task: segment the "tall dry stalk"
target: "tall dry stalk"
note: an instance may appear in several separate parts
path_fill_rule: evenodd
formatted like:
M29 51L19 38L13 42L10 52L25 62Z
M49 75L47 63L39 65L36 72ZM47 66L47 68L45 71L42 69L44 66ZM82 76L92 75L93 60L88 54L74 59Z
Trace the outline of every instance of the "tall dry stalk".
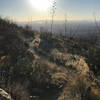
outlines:
M67 29L67 15L65 13L65 35L66 37Z
M56 1L54 0L53 3L51 11L51 35L53 32L53 27L54 21L54 17L56 10Z

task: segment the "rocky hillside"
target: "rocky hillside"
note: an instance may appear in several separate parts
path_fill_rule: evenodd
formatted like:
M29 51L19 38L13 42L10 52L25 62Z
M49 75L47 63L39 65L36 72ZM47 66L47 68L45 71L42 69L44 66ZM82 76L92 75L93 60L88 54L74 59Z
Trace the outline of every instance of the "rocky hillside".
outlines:
M5 20L1 19L0 20L0 89L0 100L100 100L100 76L99 65L98 61L100 60L98 55L96 54L99 52L99 48L100 48L99 44L92 45L83 41L78 42L80 41L73 39L72 39L58 35L53 35L49 33L40 33L32 31L29 27L24 27L26 28L19 27L15 24ZM93 57L97 57L94 59L93 61ZM9 96L11 98L6 98ZM95 50L93 49L95 46ZM92 53L93 55L90 54Z

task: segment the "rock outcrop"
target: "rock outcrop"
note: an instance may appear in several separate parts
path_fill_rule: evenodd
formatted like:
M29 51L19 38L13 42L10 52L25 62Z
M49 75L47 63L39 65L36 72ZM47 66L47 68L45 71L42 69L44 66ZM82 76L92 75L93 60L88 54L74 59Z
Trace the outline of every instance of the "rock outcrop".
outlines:
M0 88L0 100L14 100L10 97L12 96L4 90Z

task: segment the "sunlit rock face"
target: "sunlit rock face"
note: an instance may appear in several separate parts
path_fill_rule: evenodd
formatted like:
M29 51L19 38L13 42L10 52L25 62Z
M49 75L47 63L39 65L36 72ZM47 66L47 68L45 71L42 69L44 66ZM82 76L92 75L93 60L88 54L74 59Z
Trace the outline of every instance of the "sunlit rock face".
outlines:
M10 94L7 93L7 92L0 88L0 100L13 100L10 95Z

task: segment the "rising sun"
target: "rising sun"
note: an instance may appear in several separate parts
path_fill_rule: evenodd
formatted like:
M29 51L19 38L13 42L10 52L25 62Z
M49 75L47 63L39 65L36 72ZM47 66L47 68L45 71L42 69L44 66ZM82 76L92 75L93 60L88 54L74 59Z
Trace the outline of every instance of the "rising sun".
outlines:
M38 10L45 10L50 7L50 6L52 2L52 0L30 0L31 5Z

